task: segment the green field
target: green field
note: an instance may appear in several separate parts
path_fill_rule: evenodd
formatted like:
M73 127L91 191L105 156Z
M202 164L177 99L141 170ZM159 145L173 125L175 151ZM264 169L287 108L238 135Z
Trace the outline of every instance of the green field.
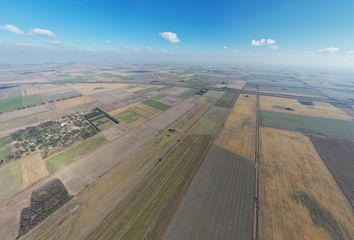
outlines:
M34 94L32 95L23 96L13 97L9 98L0 100L0 112L5 112L12 111L23 108L31 106L40 105L38 104L44 103L40 94Z
M342 138L350 139L354 139L354 121L349 121L333 119L329 119L316 117L282 113L265 111L261 111L261 125L264 127L268 127L296 131L313 134L325 135Z
M144 103L144 104L152 107L157 109L161 111L164 111L170 108L171 106L168 105L154 100L149 99L142 102Z
M214 106L215 107L211 107L192 129L190 134L201 135L216 135L221 127L222 127L229 113L228 109Z
M2 159L3 161L4 159L5 158L10 155L11 155L11 147L9 145L5 145L7 146L0 147L0 163Z
M12 142L11 138L7 136L7 137L0 138L0 147L2 147Z
M193 78L185 82L190 84L194 87L203 87L207 86L213 82L209 79L211 78L207 76L203 76L195 75L197 76L193 76Z
M49 173L53 173L64 167L67 164L73 161L75 158L88 153L96 149L102 145L106 142L106 139L102 136L99 136L95 137L89 138L81 143L76 145L53 156L48 158L45 162L47 168L49 172Z
M114 116L114 117L123 122L130 123L131 123L143 117L143 116L138 113L134 110L130 110L132 109L125 111L118 114Z

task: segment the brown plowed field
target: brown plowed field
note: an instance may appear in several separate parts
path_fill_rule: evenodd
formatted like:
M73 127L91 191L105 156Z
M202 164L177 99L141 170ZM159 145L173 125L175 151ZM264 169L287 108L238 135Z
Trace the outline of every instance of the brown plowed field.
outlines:
M233 239L252 239L252 233L253 210L254 198L254 177L255 171L254 164L250 161L214 145L210 150L199 170L192 182L171 223L167 229L163 239L168 240L209 240L220 239L224 240Z
M309 137L316 148L316 149L334 177L336 181L353 207L354 209L354 143L353 141L322 137L314 136Z

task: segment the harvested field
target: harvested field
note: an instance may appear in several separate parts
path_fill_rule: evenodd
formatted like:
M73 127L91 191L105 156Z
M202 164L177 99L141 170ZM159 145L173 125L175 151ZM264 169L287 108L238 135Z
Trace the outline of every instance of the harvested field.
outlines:
M256 116L256 96L252 95L245 95L241 94L238 98L225 123L225 125L220 132L215 142L215 144L219 146L244 157L248 159L254 159L255 145Z
M81 94L73 90L69 89L64 89L64 91L59 91L42 93L43 100L46 102L52 102L61 100L70 99L72 98L81 96Z
M261 128L260 193L260 228L259 236L263 239L270 239L275 240L280 239L353 239L354 235L354 214L349 203L335 182L332 176L316 151L309 138L300 133L282 130L267 128Z
M24 157L14 162L11 162L0 168L0 202L4 200L9 198L20 191L33 184L45 177L48 176L48 172L45 166L39 151Z
M194 135L213 135L215 136L223 125L229 113L227 109L219 107L212 106L203 116L191 130L191 134Z
M78 144L57 154L52 156L45 160L45 164L48 170L51 174L59 170L65 166L73 161L78 157L88 153L99 147L104 144L106 139L102 136L96 136L98 137L93 137L89 138Z
M130 85L131 84L112 83L113 84L105 83L80 83L76 84L66 84L64 85L82 94L83 95L91 95L97 93L115 89L128 89Z
M331 118L345 120L349 120L354 119L340 109L328 103L318 102L313 102L312 106L307 106L294 99L289 99L276 97L260 96L260 107L262 110L269 111L287 113L297 114L302 115L319 117L326 118Z
M265 127L269 127L282 129L296 131L313 134L323 135L336 137L350 139L354 139L354 121L350 121L333 119L323 118L308 116L291 114L276 112L261 111L261 125Z
M270 93L281 94L285 94L297 96L320 97L324 98L321 93L320 93L314 89L309 88L289 87L270 86L266 86L262 85L264 86L259 86L259 91L261 92ZM243 90L250 91L257 91L256 85L246 85L243 89Z
M190 88L174 87L168 89L163 91L163 93L168 94L166 95L177 96L181 96L185 94L191 90Z
M33 107L24 109L23 109L12 112L8 112L6 113L0 114L0 123L6 121L16 119L21 117L25 117L29 115L33 115L33 114L42 112L47 110L46 106L42 105L41 105Z
M158 101L165 104L170 106L174 106L180 102L181 100L177 98L171 96L167 96L165 97L164 97L159 100Z
M77 112L83 112L92 110L92 108L100 106L99 105L99 103L91 96L83 96L72 99L65 100L58 102L56 102L49 106L49 111L57 118L58 118Z
M171 133L167 131L160 135L156 141L151 138L146 138L145 130L142 126L114 141L111 146L107 145L105 149L99 150L99 153L110 153L108 147L112 148L116 152L111 153L109 157L121 162L113 168L96 183L82 192L75 198L54 214L50 216L39 226L23 238L26 239L46 240L56 238L60 236L66 239L97 239L96 234L107 236L114 234L119 229L114 229L110 233L111 221L120 221L122 217L127 216L122 214L123 211L128 211L128 207L133 201L137 200L137 195L142 193L141 188L145 187L148 182L151 187L152 175L151 169L154 168L154 173L158 173L159 169L166 169L167 159L158 164L157 160L166 154L176 143L180 137L177 132ZM137 142L145 138L146 145L142 148L137 146ZM126 150L130 148L134 143L139 151L134 151L128 150L130 153L128 156ZM101 163L107 162L107 154L92 156L96 158L101 155L102 159ZM195 150L197 147L187 143L183 145ZM154 195L144 193L143 197L154 197ZM128 161L120 161L132 154ZM157 204L159 207L161 202L150 202L149 204ZM184 158L182 162L188 162L191 158ZM180 158L173 158L174 163ZM152 189L161 185L155 184ZM201 137L198 139L206 139L206 137ZM90 164L87 160L85 166ZM116 227L123 227L120 224ZM144 222L146 219L144 213ZM173 155L181 155L176 153ZM148 207L145 211L149 211ZM94 217L95 221L91 221ZM130 208L129 213L133 208Z
M6 136L12 132L21 129L31 126L35 126L50 119L50 115L49 115L48 111L42 111L44 112L35 113L21 117L8 120L4 121L0 123L0 137L2 137Z
M238 96L238 94L232 93L227 93L229 92L225 93L224 94L216 105L218 107L228 108L232 108L233 107L236 100Z
M151 107L158 109L156 110L164 111L170 108L171 106L168 105L161 102L149 99L148 100L144 100L143 103L144 104Z
M107 140L110 141L111 141L119 137L128 131L129 129L128 127L121 123L119 124L115 124L112 128L102 131L102 133Z
M189 98L174 106L162 113L158 116L148 121L146 124L150 127L157 130L161 130L164 129L181 117L186 113L192 109L195 105L193 102L193 98Z
M112 214L107 217L103 222L102 227L100 226L92 233L89 239L139 239L143 238L148 239L158 239L161 235L170 218L172 213L171 209L176 208L180 197L183 193L186 185L197 168L205 153L211 140L211 136L190 136L187 137L169 153L164 158L159 164L155 166L143 182L141 189L139 194L120 215Z
M49 174L43 160L39 151L25 157L18 162L20 163L21 179L22 187L25 188L35 183L41 179L49 175Z
M354 142L352 141L330 138L314 136L310 136L311 140L322 159L334 177L337 183L340 187L351 204L354 209L354 174L353 176L354 168Z
M227 88L240 90L246 85L246 81L241 80L238 80L234 81L232 83L228 83L224 82L225 83L219 83L214 85L215 88Z
M73 98L75 99L70 99L54 103L54 108L60 110L68 108L77 106L82 104L89 103L93 102L95 100L90 96L80 96L82 97Z
M252 230L254 199L254 180L255 168L253 163L237 155L216 146L212 146L210 150L193 180L172 221L169 225L163 238L167 240L180 239L187 240L230 239L252 239Z

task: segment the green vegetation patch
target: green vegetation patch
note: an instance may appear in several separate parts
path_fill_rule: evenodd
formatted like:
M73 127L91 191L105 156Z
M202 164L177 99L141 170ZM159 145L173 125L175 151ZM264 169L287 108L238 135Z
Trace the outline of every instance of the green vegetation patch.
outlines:
M196 75L194 76L189 80L185 82L188 83L192 85L194 87L204 87L210 85L212 82L210 78L211 77L199 75Z
M290 195L295 201L307 208L312 221L315 225L323 229L330 235L332 239L336 239L341 240L351 239L351 235L349 231L339 222L336 219L332 214L313 197L302 191L296 191Z
M76 145L47 159L45 162L47 168L50 173L53 173L64 167L67 164L72 162L75 158L93 151L95 149L96 149L101 146L106 142L106 139L102 136L97 136L99 137L95 137L89 138L79 144Z
M32 94L34 95L21 96L8 98L0 100L0 112L5 112L12 111L20 109L37 105L44 103L40 94Z
M8 136L6 137L0 138L0 147L2 147L12 142L11 138Z
M198 135L216 135L219 131L220 129L223 125L229 113L228 109L214 106L210 108L191 130L191 134Z
M128 110L123 112L122 112L114 116L115 117L119 120L120 120L124 122L131 123L138 120L139 119L143 117L143 116L137 113L136 111L132 110Z
M296 131L313 134L324 135L342 138L350 139L354 139L354 121L349 121L333 119L329 119L317 117L299 115L284 113L264 111L261 111L261 125L264 127L268 127Z
M157 109L161 111L164 111L170 108L171 106L168 105L154 100L150 99L143 101L144 104L152 107Z
M0 166L3 162L5 158L6 159L9 156L11 155L12 151L11 152L11 147L9 145L5 145L7 146L0 147Z

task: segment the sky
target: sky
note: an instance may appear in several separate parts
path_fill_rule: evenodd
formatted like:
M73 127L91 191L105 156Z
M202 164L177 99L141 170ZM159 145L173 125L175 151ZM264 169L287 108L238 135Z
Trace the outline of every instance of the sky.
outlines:
M241 63L311 65L354 67L354 0L252 0L180 0L176 1L162 0L122 0L118 1L96 0L1 0L0 5L0 63L31 63L51 61L53 62L130 60L163 61L173 60L180 61Z

